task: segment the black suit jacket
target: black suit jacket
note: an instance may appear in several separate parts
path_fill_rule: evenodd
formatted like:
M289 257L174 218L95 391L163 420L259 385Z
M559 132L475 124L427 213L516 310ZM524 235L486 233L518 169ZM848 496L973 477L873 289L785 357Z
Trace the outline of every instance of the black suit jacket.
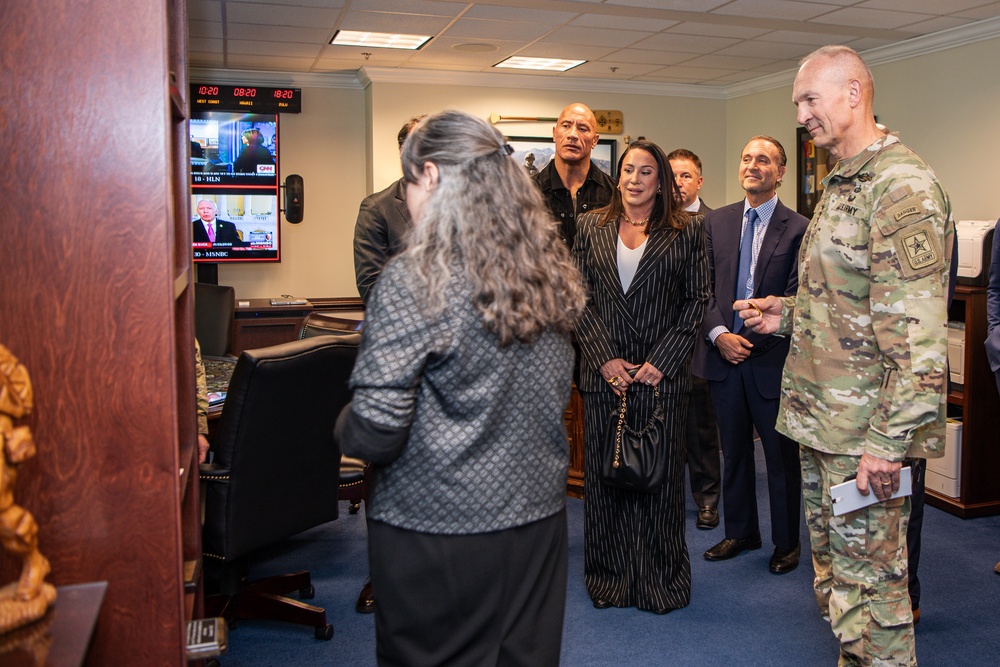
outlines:
M367 303L370 292L387 261L404 249L406 236L411 227L410 217L405 198L406 183L402 178L383 190L366 197L361 203L355 229L354 244L354 257L357 288L362 299Z
M229 243L236 247L244 243L239 236L236 226L231 222L216 218L215 223L216 233L215 243ZM193 220L193 242L200 243L208 243L209 239L203 222L200 218Z
M579 387L581 391L602 391L607 386L598 369L610 359L620 357L631 363L650 363L665 375L660 391L681 392L690 390L690 362L692 346L709 297L709 278L704 235L701 220L695 217L682 231L671 229L651 235L627 294L622 292L617 263L618 225L613 222L601 227L597 226L599 214L587 213L579 218L574 253L583 272L589 289L588 305L576 333L582 351Z
M709 212L704 219L712 288L712 293L696 346L693 366L694 374L711 381L724 381L733 367L708 338L708 332L720 325L732 330L735 312L732 308L736 291L744 204L743 200ZM795 295L798 282L798 250L809 220L785 206L778 200L762 243L754 273L754 296L781 295ZM789 338L758 334L744 327L740 333L755 346L745 363L753 363L758 392L765 398L778 398L782 368L789 345Z

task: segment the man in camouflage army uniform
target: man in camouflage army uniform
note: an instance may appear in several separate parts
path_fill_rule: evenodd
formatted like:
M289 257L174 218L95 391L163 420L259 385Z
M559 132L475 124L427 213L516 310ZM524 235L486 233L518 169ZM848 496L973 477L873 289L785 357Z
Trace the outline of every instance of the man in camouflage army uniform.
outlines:
M815 568L814 589L821 611L841 643L840 665L916 665L911 607L907 591L906 532L910 507L909 498L889 499L898 489L902 460L943 456L945 433L948 275L955 235L949 200L930 168L893 135L881 132L872 115L873 83L869 69L852 49L836 46L819 49L803 59L792 90L799 122L807 128L818 146L826 147L839 159L801 245L798 292L795 297L769 297L734 303L747 325L762 333L792 334L791 348L784 368L778 430L800 443L804 499ZM861 494L873 492L879 503L838 517L833 516L829 488L854 474Z

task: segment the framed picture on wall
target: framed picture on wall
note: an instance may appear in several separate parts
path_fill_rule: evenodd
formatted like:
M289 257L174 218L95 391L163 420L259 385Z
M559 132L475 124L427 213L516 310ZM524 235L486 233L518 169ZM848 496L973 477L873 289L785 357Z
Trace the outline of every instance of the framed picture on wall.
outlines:
M509 136L508 141L514 150L512 157L525 167L531 175L541 170L553 159L555 151L555 145L552 137L531 137ZM597 146L592 151L591 158L599 168L613 178L617 178L617 139L599 139Z
M827 161L830 153L826 149L815 146L811 136L805 127L798 127L797 132L797 158L798 168L796 208L799 213L811 219L816 206L823 193L823 186L822 182L829 172Z

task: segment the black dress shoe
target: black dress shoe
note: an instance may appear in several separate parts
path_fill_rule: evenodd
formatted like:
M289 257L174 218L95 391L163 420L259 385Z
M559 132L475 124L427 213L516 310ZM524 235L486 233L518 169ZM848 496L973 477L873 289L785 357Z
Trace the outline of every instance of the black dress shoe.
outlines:
M718 525L719 519L717 508L706 506L700 508L698 514L698 518L696 522L696 527L699 529L706 530L715 528Z
M733 558L744 551L760 549L762 545L761 537L758 536L754 537L739 539L724 539L704 553L704 559L711 561L719 561Z
M355 608L358 613L373 613L375 610L375 602L372 590L371 578L369 576L365 582L356 602Z
M614 605L611 601L601 598L593 598L593 606L598 609L606 609L611 607Z
M769 562L769 569L772 573L779 574L784 574L794 570L799 566L800 552L800 545L798 545L791 551L776 547L772 556Z

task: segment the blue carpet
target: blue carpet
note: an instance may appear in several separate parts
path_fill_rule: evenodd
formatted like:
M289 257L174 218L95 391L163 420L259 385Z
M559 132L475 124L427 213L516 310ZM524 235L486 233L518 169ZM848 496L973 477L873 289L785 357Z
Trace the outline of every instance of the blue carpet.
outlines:
M782 576L771 575L766 568L773 548L766 537L763 548L724 562L706 562L700 554L724 537L722 526L710 531L695 530L696 511L689 498L687 537L692 565L692 600L690 606L662 617L632 609L597 610L592 606L583 582L583 500L568 499L569 533L569 578L561 664L568 666L791 667L836 666L838 645L816 608L811 586L812 570L804 524L802 530L802 563L796 571ZM336 634L330 642L315 640L311 628L261 621L243 621L231 630L229 651L221 660L224 667L304 665L375 666L374 616L355 613L353 606L367 572L364 514L350 516L344 504L339 520L306 532L262 554L250 572L257 577L309 568L316 591L315 603L325 607ZM923 667L939 667L1000 665L1000 577L992 571L1000 556L1000 517L963 520L928 506L925 515L921 566L922 620L916 631L918 663ZM758 489L763 535L769 535L762 475L763 461L758 455Z

